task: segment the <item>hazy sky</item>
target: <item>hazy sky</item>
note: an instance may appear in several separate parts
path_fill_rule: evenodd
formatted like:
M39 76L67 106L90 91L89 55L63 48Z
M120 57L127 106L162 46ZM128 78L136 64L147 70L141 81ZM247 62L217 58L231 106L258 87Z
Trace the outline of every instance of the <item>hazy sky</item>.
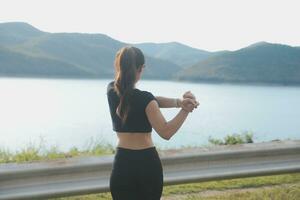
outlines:
M212 51L225 49L232 50L238 49L246 46L254 42L263 41L288 44L294 46L300 46L300 1L294 0L180 0L78 0L0 0L0 22L19 21L27 22L44 31L53 32L69 32L102 33L106 34L118 40L129 43L150 42L164 42L177 41L198 48Z

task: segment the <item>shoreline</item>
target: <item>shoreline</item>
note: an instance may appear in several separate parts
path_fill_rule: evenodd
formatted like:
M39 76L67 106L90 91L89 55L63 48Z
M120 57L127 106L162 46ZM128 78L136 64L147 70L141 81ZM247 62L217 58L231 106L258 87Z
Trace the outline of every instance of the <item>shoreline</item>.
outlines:
M210 84L217 85L248 86L254 86L275 87L296 87L296 88L300 87L300 82L290 82L286 83L274 82L265 82L257 81L259 82L251 81L235 81L213 80L198 80L176 79L168 79L148 78L148 77L143 79L143 80L150 81L167 81L176 83L180 83L201 84ZM112 74L111 78L110 76L106 77L96 77L90 76L92 77L72 76L40 76L12 75L6 75L4 76L0 74L0 80L3 79L17 78L30 79L49 79L70 80L110 80L114 78Z

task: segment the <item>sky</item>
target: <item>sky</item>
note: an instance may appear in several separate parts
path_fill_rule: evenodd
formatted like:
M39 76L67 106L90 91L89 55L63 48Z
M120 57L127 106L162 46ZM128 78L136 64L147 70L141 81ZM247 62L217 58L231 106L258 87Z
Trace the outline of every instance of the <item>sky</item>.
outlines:
M146 0L50 0L28 0L24 1L16 0L0 0L0 22L8 22L19 21L26 22L41 30L49 32L70 32L93 33L101 33L123 42L134 44L134 43L151 42L159 43L176 41L190 46L196 48L210 51L227 50L235 50L249 45L256 42L263 41L286 44L293 46L300 46L300 1L296 0Z

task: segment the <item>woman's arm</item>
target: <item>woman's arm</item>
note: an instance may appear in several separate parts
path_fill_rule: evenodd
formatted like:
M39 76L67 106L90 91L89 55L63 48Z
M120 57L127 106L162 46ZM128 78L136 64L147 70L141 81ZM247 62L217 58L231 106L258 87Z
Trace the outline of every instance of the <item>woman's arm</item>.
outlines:
M181 107L181 104L182 100L178 98L171 98L159 96L154 97L158 100L158 104L160 108L166 108Z
M182 105L183 99L179 98L171 98L159 96L154 97L157 99L159 107L162 108L171 108L176 107L178 108L184 106ZM183 94L183 98L190 98L196 100L195 96L189 91L188 91Z
M190 105L186 108L188 110L181 108L177 115L171 120L167 121L162 114L159 107L158 108L158 103L154 100L150 101L150 102L146 107L145 111L149 121L152 126L159 135L163 138L167 140L169 140L178 130L186 119L190 111L191 112L192 112L197 103L192 99L185 99L185 101L189 102Z

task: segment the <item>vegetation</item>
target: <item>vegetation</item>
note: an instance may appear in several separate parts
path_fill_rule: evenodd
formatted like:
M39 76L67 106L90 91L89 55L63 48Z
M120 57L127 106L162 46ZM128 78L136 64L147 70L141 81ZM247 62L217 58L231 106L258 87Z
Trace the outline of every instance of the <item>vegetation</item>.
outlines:
M135 45L139 48L146 54L153 57L162 59L167 60L173 62L182 68L190 66L215 54L217 53L211 52L210 52L190 47L177 42L170 42L166 43L143 43L137 44Z
M180 199L185 200L242 200L294 200L298 200L300 195L300 184L297 184L293 185L286 185L275 187L267 188L263 188L252 190L229 191L227 191L222 194L218 194L210 196L204 197L200 195L196 194L190 194Z
M255 142L253 140L253 133L249 131L246 131L241 134L237 134L237 133L227 135L223 140L221 139L216 139L211 137L210 135L209 140L209 141L211 144L218 145L231 145L238 144L251 143Z
M98 78L113 78L114 73L113 62L116 51L127 44L113 39L103 34L71 33L50 33L41 31L37 29L29 24L20 22L12 22L8 23L0 23L0 76L25 76L48 77L57 77ZM169 61L151 57L146 55L147 67L144 74L144 78L156 78L163 79L170 78L173 73L179 70L179 66Z
M54 145L54 146L47 147L45 142L43 138L40 138L39 143L36 145L32 143L27 144L27 145L19 150L12 152L6 149L0 147L0 163L4 163L17 162L17 163L24 162L30 162L35 161L48 160L62 158L66 158L78 156L95 156L102 155L113 154L115 150L113 146L106 142L101 139L95 139L91 138L87 146L81 149L74 146L66 152L61 151L58 146ZM209 141L210 143L216 145L222 145L250 143L253 143L253 133L248 131L241 134L235 134L227 135L224 140L211 138L210 136ZM160 151L162 150L158 145L156 150ZM181 148L187 148L191 146L181 146Z
M12 152L4 148L0 148L0 163L6 163L15 162L19 163L24 162L47 160L62 158L66 158L82 156L94 156L112 154L115 152L114 147L110 144L100 139L95 139L91 138L87 145L82 149L77 148L79 147L72 147L68 152L64 152L60 150L58 146L55 145L48 148L43 138L40 138L39 144L37 145L30 143L16 152Z
M263 83L296 84L300 84L300 48L291 46L264 42L257 43L235 51L210 52L194 48L175 42L168 43L143 43L134 45L143 49L146 56L147 67L143 76L147 79L182 80L212 82ZM127 44L113 39L103 34L67 33L50 33L41 31L26 23L16 22L0 23L0 76L24 76L47 77L108 78L112 78L114 74L113 61L116 51Z
M286 45L268 43L266 42L260 42L238 50L220 53L214 56L211 56L190 67L186 68L175 75L176 79L181 80L185 80L207 82L224 82L247 83L292 84L300 84L300 49Z
M300 195L300 173L290 174L281 175L246 178L218 181L213 181L198 183L185 184L170 186L165 186L163 192L163 199L168 200L182 199L185 200L198 200L202 199L206 200L219 199L232 200L243 199L250 200L259 199L263 200L272 199L297 199ZM0 163L44 160L73 157L78 156L99 155L114 154L114 148L109 144L100 139L91 139L87 146L80 150L79 148L73 147L67 152L60 151L58 147L54 146L47 148L43 139L41 137L39 144L37 145L30 143L20 151L13 153L3 149L0 150ZM253 134L250 132L245 132L242 134L234 134L226 136L224 140L219 140L218 144L236 144L242 142L253 142ZM110 192L98 194L80 195L71 197L57 198L52 199L61 200L107 200L112 199Z
M218 181L212 181L200 183L183 184L170 186L164 186L163 193L163 200L173 200L177 199L188 200L224 200L236 200L240 199L253 200L280 200L284 199L295 200L300 196L300 172L295 174L291 174L271 176L256 177L235 179ZM71 197L59 198L55 198L55 200L90 200L94 199L101 200L107 200L112 199L110 193L108 193L86 195L82 195Z

